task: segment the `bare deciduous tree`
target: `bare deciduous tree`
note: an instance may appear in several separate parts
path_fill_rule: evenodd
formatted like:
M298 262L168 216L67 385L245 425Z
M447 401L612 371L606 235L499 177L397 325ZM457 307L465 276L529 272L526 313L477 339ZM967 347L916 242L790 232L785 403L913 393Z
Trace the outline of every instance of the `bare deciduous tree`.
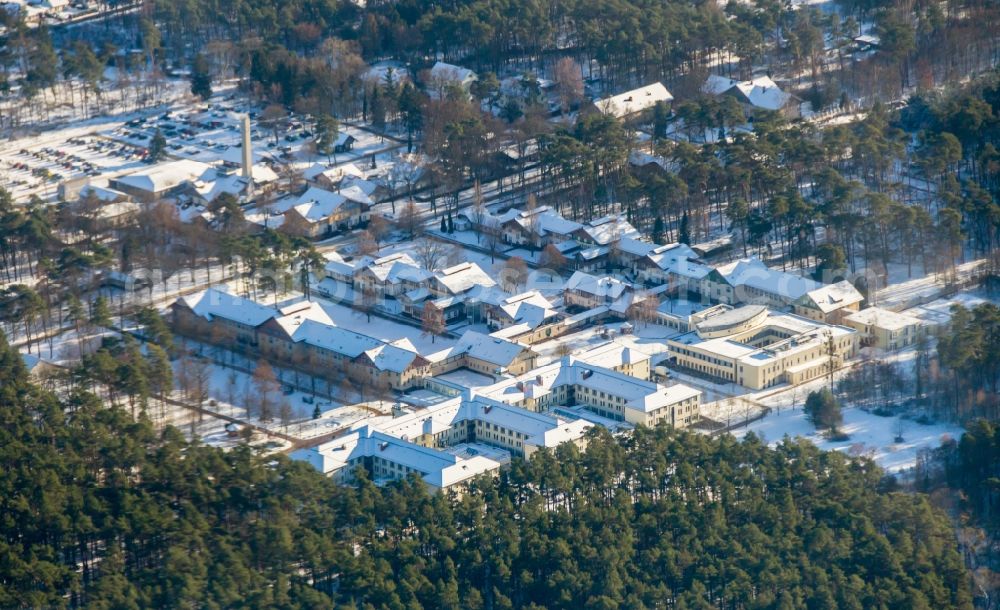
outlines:
M432 339L433 344L437 336L443 333L446 329L444 315L443 311L436 305L432 302L426 302L423 308L421 319L422 325L422 330L426 333L431 335Z
M413 238L420 232L421 226L420 214L415 202L410 200L404 205L397 218L396 223L399 230L405 232L409 238Z
M442 263L449 254L449 245L436 239L426 236L418 240L415 246L414 251L417 260L422 266L426 270L432 271L440 267Z
M584 92L584 84L580 65L573 58L565 57L557 62L553 73L563 114L569 112L573 104L582 99Z
M514 256L509 259L501 272L501 285L504 290L513 293L526 284L528 277L528 269L527 264L524 259L518 256Z
M272 367L267 361L261 360L254 371L252 380L255 392L255 400L258 418L262 421L270 421L273 417L274 409L280 389L279 383Z

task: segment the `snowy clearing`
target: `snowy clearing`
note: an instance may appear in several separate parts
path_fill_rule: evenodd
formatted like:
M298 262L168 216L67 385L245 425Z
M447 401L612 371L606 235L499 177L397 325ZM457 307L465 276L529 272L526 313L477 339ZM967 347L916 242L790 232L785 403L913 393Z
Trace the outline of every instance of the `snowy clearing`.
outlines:
M919 450L935 448L948 439L958 439L964 431L958 425L946 424L923 425L910 420L901 420L897 417L881 417L857 408L850 408L843 411L844 422L841 430L851 437L846 441L838 442L829 440L817 432L800 407L773 413L747 427L732 431L734 435L741 438L750 430L774 446L786 436L803 438L813 443L821 449L844 452L852 456L869 456L889 473L898 474L915 467ZM900 420L902 423L903 442L894 442Z

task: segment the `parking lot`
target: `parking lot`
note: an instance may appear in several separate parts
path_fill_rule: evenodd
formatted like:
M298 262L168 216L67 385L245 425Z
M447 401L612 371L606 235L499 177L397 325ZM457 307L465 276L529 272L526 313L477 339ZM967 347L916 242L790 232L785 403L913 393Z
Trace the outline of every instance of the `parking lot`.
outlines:
M141 167L148 161L148 151L143 147L115 142L98 136L82 135L70 137L60 142L49 145L41 145L25 142L21 147L0 152L0 186L6 188L18 201L35 195L45 199L54 195L59 184L65 181L86 177L95 178L108 174L118 174Z
M170 110L131 115L125 120L93 121L11 140L0 146L0 186L6 188L20 202L36 195L46 201L55 201L59 185L66 181L88 178L96 185L105 187L108 179L139 169L151 162L148 150L157 131L165 137L167 156L213 164L223 160L234 165L241 162L241 124L243 115L249 113L255 163L266 161L302 169L324 158L304 146L314 140L311 123L293 114L273 125L260 122L260 111L231 96L223 99L215 98L211 103L179 104ZM400 148L401 144L349 125L341 125L339 133L353 137L353 150L333 154L339 164L354 162L369 167L371 156L376 155L384 162L391 150Z

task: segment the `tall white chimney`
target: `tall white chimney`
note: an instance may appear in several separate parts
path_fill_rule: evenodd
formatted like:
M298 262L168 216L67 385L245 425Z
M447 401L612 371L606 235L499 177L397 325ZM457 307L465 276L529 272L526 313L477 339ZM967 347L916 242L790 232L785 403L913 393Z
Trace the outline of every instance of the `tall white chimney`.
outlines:
M242 177L250 180L252 176L253 157L251 139L251 124L249 115L244 115L242 119Z

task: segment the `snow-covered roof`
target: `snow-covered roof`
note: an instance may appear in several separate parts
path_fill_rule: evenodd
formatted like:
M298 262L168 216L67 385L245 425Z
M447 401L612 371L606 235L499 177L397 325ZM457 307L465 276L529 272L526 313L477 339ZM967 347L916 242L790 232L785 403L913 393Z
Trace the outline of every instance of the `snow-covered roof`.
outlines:
M742 307L727 309L720 309L716 312L709 312L702 321L695 324L697 331L702 335L719 333L728 330L741 328L759 318L758 322L762 324L765 318L762 314L767 314L768 308L762 305L747 305Z
M324 269L327 275L338 276L346 278L352 277L357 270L370 263L372 259L366 256L361 257L348 262L336 251L327 251L323 255L327 262L325 263Z
M493 286L497 283L478 264L471 262L465 262L440 270L434 274L434 281L452 295L461 294L475 286Z
M341 181L341 189L355 188L361 191L365 195L369 197L377 190L378 186L376 183L359 177L351 176L347 176Z
M671 102L674 98L661 82L656 82L651 84L613 96L595 101L594 104L600 112L621 118L650 109L658 102Z
M845 318L846 321L861 325L870 326L891 331L898 330L902 330L909 327L922 325L921 319L908 314L896 312L878 307L870 307L851 314Z
M536 328L549 318L557 314L550 301L537 291L530 291L503 299L498 308L514 323L526 325L526 330Z
M832 312L847 306L859 303L864 300L864 296L848 281L843 280L836 283L822 286L805 294L799 301L804 305L816 308L825 314Z
M243 154L242 145L237 146L230 146L220 155L220 160L227 164L241 166L243 161ZM251 154L252 164L256 165L261 163L262 161L270 159L272 155L252 149Z
M702 350L732 359L736 359L753 354L759 351L758 349L749 345L741 343L725 337L703 340L694 332L678 337L674 340L684 344L696 346Z
M504 78L500 80L500 92L504 95L511 97L520 97L525 95L528 91L526 84L531 75L524 73ZM554 81L536 76L534 78L537 83L539 90L543 91L547 89L551 89L555 85Z
M629 163L638 167L643 167L651 164L655 164L665 171L676 173L680 170L680 163L665 158L664 156L650 154L640 150L633 149L628 156Z
M719 75L711 74L701 88L703 93L714 96L724 93L737 85L740 81Z
M631 237L625 237L620 239L617 246L620 251L638 257L643 257L657 250L659 246Z
M347 199L366 206L370 206L374 203L367 193L358 185L351 185L347 186L342 186L338 192L341 196Z
M418 445L398 436L380 431L370 426L360 426L349 434L312 448L292 452L292 458L307 461L321 472L328 473L344 468L353 460L376 456L386 461L416 472L430 485L442 489L463 483L474 477L499 469L504 461L499 455L470 455L457 451L441 450Z
M811 291L816 290L824 286L818 282L792 273L771 269L756 257L746 258L717 268L718 272L723 275L732 286L749 286L766 293L781 296L792 301L796 300Z
M362 80L372 83L383 85L391 82L398 85L403 82L409 81L409 76L406 66L400 62L390 62L381 62L371 65L361 76Z
M322 324L333 326L334 322L320 305L313 301L303 301L279 308L279 315L274 318L274 322L286 333L288 337L293 338L301 325L308 320Z
M417 262L407 253L397 253L374 260L362 267L355 267L372 274L381 283L392 283L404 281L409 281L413 283L420 283L427 280L433 274L421 268Z
M464 401L462 412L463 419L477 420L493 424L525 435L528 441L541 446L554 446L568 439L546 439L544 434L565 423L561 420L549 415L530 411L506 404L502 401L487 399L477 396L476 400Z
M307 319L298 326L293 337L294 342L301 342L353 358L369 350L384 345L380 340L352 331L342 328Z
M437 61L430 70L430 77L435 80L442 81L455 82L464 85L476 79L476 73L469 69L439 61Z
M519 377L502 380L491 386L477 389L478 394L509 403L518 402L526 398L538 398L548 394L557 387L569 385L578 388L587 388L595 392L622 399L626 408L648 412L699 395L700 391L681 385L668 388L656 383L621 373L600 365L583 361L575 356L569 356L535 369ZM601 358L599 353L595 358Z
M700 396L702 392L692 387L682 384L677 384L668 387L658 386L656 391L632 400L626 403L627 408L638 410L647 413Z
M612 341L608 341L588 349L575 355L575 358L581 362L592 365L612 369L619 366L634 364L651 359L651 355L635 348Z
M386 344L367 350L364 352L375 368L379 370L386 370L397 373L404 373L416 360L421 358L415 350L410 350L391 344Z
M116 201L102 206L97 212L97 217L104 219L114 219L131 214L137 214L141 208L137 203L130 201Z
M277 173L269 166L263 163L256 163L251 168L251 179L257 184L266 184L277 181L279 177Z
M565 290L578 291L608 300L613 300L619 298L627 291L631 289L631 285L612 277L597 277L581 271L577 271L566 281Z
M223 194L227 194L238 197L246 191L249 185L249 181L238 174L231 174L229 175L220 175L211 180L204 181L199 179L191 184L194 189L205 201L212 202L218 197Z
M186 159L177 160L164 162L114 179L114 183L154 194L162 193L185 183L201 179L206 180L214 179L216 170L213 166L197 161Z
M537 229L543 234L553 234L567 236L581 228L581 224L564 218L560 215L553 212L545 212L538 215L537 220Z
M389 283L406 282L414 284L419 284L425 282L432 277L432 273L422 268L401 262L396 262L391 265L384 281Z
M609 215L589 222L583 228L589 237L598 245L606 245L618 240L628 237L637 239L641 237L641 233L622 215Z
M40 365L42 361L39 357L29 353L20 353L21 357L25 367L29 372L33 371Z
M703 340L698 333L705 331L702 324L698 324L698 332L691 332L671 339L670 341L695 347L721 357L755 366L815 349L817 345L825 343L829 337L839 337L856 333L854 329L843 326L826 324L793 314L768 312L765 307L766 317L761 321L728 337L719 337ZM765 328L775 335L785 338L761 347L741 342L740 337L758 336ZM761 312L757 306L745 306L708 319L713 322L728 315L750 319ZM804 366L808 366L813 357L808 356Z
M128 199L127 194L109 187L105 187L88 185L79 190L79 197L82 199L87 196L91 196L103 202L111 202Z
M355 177L364 178L365 173L352 163L348 163L331 167L321 163L315 163L303 171L303 178L309 181L317 180L321 175L332 183L336 183L348 177Z
M752 106L768 110L781 110L793 96L781 90L769 76L760 76L748 81L740 81L717 75L710 75L701 90L708 95L719 95L732 91L739 94L741 99Z
M696 261L698 255L686 244L676 243L658 246L646 255L648 261L664 271L671 272L684 277L692 277L698 280L711 272L711 268Z
M584 227L580 223L566 219L548 206L541 206L532 210L521 210L513 208L500 215L495 217L496 224L503 225L514 223L524 230L533 230L540 235L553 234L567 236Z
M306 220L310 222L320 222L325 220L347 201L344 196L313 186L300 196L292 207Z
M516 324L522 324L531 329L536 328L544 323L548 319L554 315L556 315L556 311L550 307L540 306L533 303L519 303L521 304L507 306L503 308L507 314Z
M178 301L189 308L197 315L210 321L216 317L253 327L259 326L279 313L271 308L241 297L227 293L217 288L210 288L204 291L191 295L181 297Z
M466 354L474 358L502 367L508 366L527 349L524 345L470 330L465 332L455 345L451 348L450 355L455 356Z

